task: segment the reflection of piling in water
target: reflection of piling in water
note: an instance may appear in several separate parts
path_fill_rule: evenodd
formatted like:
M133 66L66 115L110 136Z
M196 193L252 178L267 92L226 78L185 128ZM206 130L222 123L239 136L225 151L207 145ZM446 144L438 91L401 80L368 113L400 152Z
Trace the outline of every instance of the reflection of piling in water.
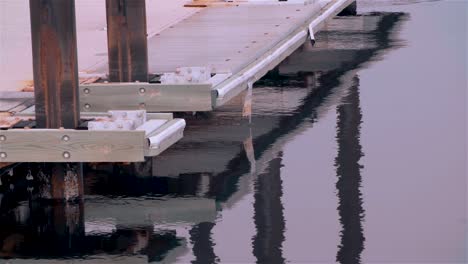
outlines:
M166 230L154 231L153 225L128 226L117 223L112 231L103 233L86 230L85 218L83 202L74 203L49 202L45 203L32 202L19 205L12 211L0 217L0 258L19 258L30 259L41 258L65 258L98 255L102 256L109 255L146 255L149 261L161 261L173 249L182 245L181 239L176 237L175 231Z
M82 202L74 203L60 203L50 204L32 202L17 207L14 212L0 218L0 239L1 257L11 257L44 256L48 257L55 256L59 252L66 255L75 252L76 248L81 246L85 231L84 226L84 221L83 206Z
M195 225L190 231L190 238L193 245L193 253L196 259L191 263L196 264L208 264L220 262L218 258L214 252L214 244L212 240L211 235L212 230L215 225L215 222L203 222Z
M362 120L362 115L360 107L358 84L359 80L356 76L356 84L350 88L349 93L344 99L344 103L337 108L338 115L337 126L337 133L338 153L335 162L338 180L336 185L339 202L338 210L342 227L341 236L341 243L337 255L337 261L341 263L360 263L365 240L363 232L362 221L364 214L362 196L360 188L362 178L360 173L361 165L358 163L363 155L360 143L360 127Z
M284 240L285 225L285 221L283 213L283 206L281 200L283 193L282 189L281 170L282 152L278 157L270 161L266 173L259 175L255 184L254 205L255 212L254 216L254 220L257 232L253 239L253 253L257 259L257 263L285 263L282 253L282 244Z

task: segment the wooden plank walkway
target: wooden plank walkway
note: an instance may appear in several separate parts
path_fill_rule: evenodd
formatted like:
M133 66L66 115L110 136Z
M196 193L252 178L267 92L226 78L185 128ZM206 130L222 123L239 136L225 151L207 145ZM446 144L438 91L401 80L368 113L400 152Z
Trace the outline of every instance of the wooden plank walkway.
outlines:
M209 66L213 67L215 73L233 73L238 72L270 50L313 17L319 13L326 3L332 1L322 1L316 4L280 4L260 5L250 4L235 6L217 6L201 9L191 16L174 25L167 28L149 39L149 64L150 72L157 74L169 72L175 72L178 67ZM108 69L107 65L102 65L103 66L94 70L98 74L106 73Z
M149 39L149 71L154 74L175 73L182 67L209 67L215 75L216 81L211 80L213 93L200 95L213 104L210 109L197 107L198 103L191 105L193 94L189 86L186 94L171 95L172 91L164 86L159 88L166 91L167 106L152 105L151 111L206 111L213 110L226 103L247 88L248 84L256 81L302 45L308 38L309 30L318 31L329 20L350 4L353 0L318 0L307 4L270 2L266 4L217 5L200 10L195 14L166 29ZM94 74L101 74L108 71L107 65L103 65ZM136 96L130 90L127 96Z
M320 11L320 5L242 5L240 6L216 7L207 8L174 26L163 31L149 41L149 55L150 71L155 73L172 72L178 67L185 66L212 66L215 73L238 72L271 49L314 15Z
M205 8L198 8L177 12L178 23L167 22L165 28L154 26L153 16L154 8L151 4L156 2L165 3L164 0L150 0L148 6L149 32L153 32L148 41L150 74L175 73L179 67L211 67L216 77L208 82L212 84L212 92L203 92L194 96L195 90L189 88L191 82L187 83L187 93L183 94L170 88L171 82L157 87L160 101L144 103L147 110L157 112L198 111L210 111L224 104L247 88L248 84L257 80L278 64L306 41L310 26L315 31L320 29L323 24L352 2L352 0L316 0L305 3L291 2L241 3L237 5L216 5ZM93 46L103 49L106 44L105 37L105 24L102 20L102 12L94 12L99 18L92 18L93 23L78 20L78 42L80 70L80 77L105 76L108 71L106 52L98 53L88 47ZM102 111L119 109L120 105L112 105L112 101L119 101L119 96L125 100L130 97L140 100L142 96L126 91L130 94L116 95L109 89L105 108L93 103L92 107L83 108L84 105L91 105L93 94L87 95L80 94L83 111ZM10 87L4 84L10 68L0 79L0 87ZM86 0L81 8L82 12L93 5ZM134 104L126 109L138 109L142 104ZM97 30L96 25L103 26L104 30ZM18 69L18 63L12 63L14 69ZM94 38L91 44L82 44ZM202 104L194 99L201 97ZM183 0L177 0L180 7ZM206 107L206 102L212 102ZM157 103L164 100L164 104Z

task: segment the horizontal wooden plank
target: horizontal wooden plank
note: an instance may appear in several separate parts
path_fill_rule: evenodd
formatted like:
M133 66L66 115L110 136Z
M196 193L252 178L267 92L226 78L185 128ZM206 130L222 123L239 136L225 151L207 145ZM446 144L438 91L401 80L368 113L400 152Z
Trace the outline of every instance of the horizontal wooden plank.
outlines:
M24 110L34 105L34 94L29 92L0 92L0 112L19 112Z
M30 92L23 92L5 91L0 91L0 98L4 99L8 98L25 99L33 99L34 97L34 93Z
M172 84L174 85L162 84L134 83L109 83L107 84L93 84L80 86L80 102L82 113L89 112L105 112L109 110L126 110L145 109L150 112L156 112L161 111L165 112L178 111L212 111L212 84Z
M147 112L147 120L159 119L172 120L173 118L173 113L163 113ZM82 112L81 114L81 118L84 119L88 119L92 118L108 116L108 112ZM12 116L21 117L28 117L33 118L35 117L35 113L34 109L31 109L31 111L25 111L18 113L16 113ZM7 116L11 116L11 114L9 113L4 113L6 117ZM3 113L0 113L0 118L2 117L1 114Z
M33 118L27 117L12 116L8 113L0 113L0 129L6 129L11 128L17 124L23 121L31 121L32 119Z
M92 131L32 129L8 130L0 131L0 162L135 162L144 160L144 150L146 146L144 131Z
M1 98L0 101L0 111L5 112L9 112L14 111L23 110L29 107L34 104L33 100L29 99L5 98Z

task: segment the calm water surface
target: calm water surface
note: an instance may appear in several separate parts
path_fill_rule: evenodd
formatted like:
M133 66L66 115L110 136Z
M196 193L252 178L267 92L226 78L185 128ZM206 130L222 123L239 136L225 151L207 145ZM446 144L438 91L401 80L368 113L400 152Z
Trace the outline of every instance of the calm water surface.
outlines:
M30 168L36 179L41 179L41 165L22 165L15 168L12 177L3 171L0 216L0 256L8 263L282 263L467 263L466 140L467 2L463 0L431 1L378 1L362 0L359 7L360 16L335 18L318 37L317 47L304 46L254 87L252 123L241 117L242 96L217 112L187 117L189 125L185 139L159 157L137 165L106 165L84 164L85 203L57 205L28 201L29 193L38 191L21 180Z

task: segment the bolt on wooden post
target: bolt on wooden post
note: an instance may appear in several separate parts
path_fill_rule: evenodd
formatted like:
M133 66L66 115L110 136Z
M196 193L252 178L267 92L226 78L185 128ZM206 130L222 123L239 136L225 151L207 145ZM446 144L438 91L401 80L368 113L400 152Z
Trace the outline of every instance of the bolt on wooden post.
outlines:
M145 0L106 0L107 28L109 65L109 81L114 82L130 82L137 81L148 82L148 61L147 28Z
M77 57L76 25L75 16L75 0L30 0L30 9L32 44L34 79L36 109L36 122L38 128L59 128L61 127L73 129L77 127L80 118L79 111L79 83Z

